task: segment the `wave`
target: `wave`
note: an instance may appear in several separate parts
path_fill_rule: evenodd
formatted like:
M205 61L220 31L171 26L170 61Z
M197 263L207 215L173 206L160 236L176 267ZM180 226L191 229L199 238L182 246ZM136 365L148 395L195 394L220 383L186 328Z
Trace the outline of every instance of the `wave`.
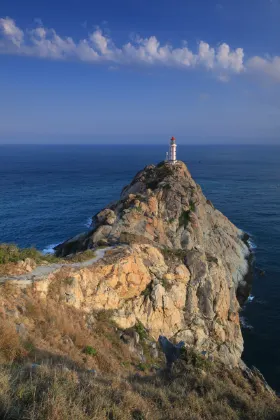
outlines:
M249 324L247 319L245 317L241 316L240 317L240 323L242 327L242 328L246 329L253 330L253 326Z
M54 254L55 250L54 252L54 247L58 245L58 243L54 244L51 244L47 246L47 247L42 250L42 254L46 255L47 254Z
M248 303L254 302L253 301L255 298L255 296L251 295L250 294L247 300Z
M91 228L92 226L92 217L91 217L89 219L88 217L86 224L85 222L85 226L88 228Z
M251 236L250 237L248 240L248 243L249 247L252 252L256 249L257 249L257 246L254 242Z

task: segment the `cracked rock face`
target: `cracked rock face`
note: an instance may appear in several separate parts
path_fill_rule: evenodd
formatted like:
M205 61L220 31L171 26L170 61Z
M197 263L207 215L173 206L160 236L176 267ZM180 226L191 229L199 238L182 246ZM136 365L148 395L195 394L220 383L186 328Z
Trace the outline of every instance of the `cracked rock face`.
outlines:
M200 188L192 178L184 163L179 162L175 165L164 163L156 166L149 166L137 174L131 183L123 189L120 199L104 209L93 218L94 230L65 242L57 247L57 254L63 256L70 253L96 247L100 245L118 245L115 249L106 253L105 258L92 266L74 271L72 275L74 279L70 286L61 289L60 297L63 301L66 292L75 297L65 302L88 312L94 309L113 310L113 319L122 328L130 328L140 321L156 340L160 334L179 341L184 340L187 345L193 345L199 350L206 351L232 365L238 364L243 348L243 342L239 322L239 306L236 296L237 289L247 272L249 250L242 238L242 232L237 228L205 198ZM46 289L43 294L48 295Z

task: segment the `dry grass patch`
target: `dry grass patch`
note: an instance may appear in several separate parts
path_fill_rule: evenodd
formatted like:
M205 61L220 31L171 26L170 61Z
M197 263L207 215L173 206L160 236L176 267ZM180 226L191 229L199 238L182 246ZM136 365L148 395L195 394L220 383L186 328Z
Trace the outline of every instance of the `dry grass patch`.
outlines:
M0 320L0 418L4 420L144 420L280 420L280 405L277 397L266 390L261 380L257 376L247 379L239 369L230 370L217 362L213 363L193 351L188 350L182 353L181 360L177 361L171 374L160 371L156 373L135 373L139 360L120 339L118 330L111 320L111 311L88 314L66 305L50 297L42 301L31 289L23 290L6 290L6 294L0 292L0 306L3 310ZM142 326L138 324L137 330L141 337L141 344L145 342L146 336ZM16 325L24 325L24 335L17 335ZM67 273L64 271L57 280L57 288ZM56 292L54 287L52 292L55 298ZM96 378L92 369L98 373ZM30 363L37 363L33 368Z
M23 348L20 342L20 340L16 330L15 324L9 321L0 318L0 363L8 362L10 363L14 361L15 359L23 354Z
M54 364L65 363L71 367L76 366L83 368L93 368L99 371L108 373L112 372L131 371L131 365L136 363L135 358L119 337L119 333L114 323L110 321L111 312L97 314L87 314L53 299L42 300L31 289L23 291L18 291L16 298L9 296L1 304L10 308L13 299L13 308L19 307L21 310L20 314L15 308L11 313L16 311L18 316L11 315L5 323L0 339L2 360L8 362L18 356L18 345L22 348L24 352L28 354L28 360L35 362L51 359ZM22 324L26 332L26 336L20 338L16 332L16 325ZM85 350L90 347L96 350L94 356ZM51 292L55 295L55 289Z
M4 420L53 420L88 420L92 419L101 420L213 420L278 420L280 415L280 408L278 398L264 391L256 393L253 382L247 389L246 380L239 370L235 370L233 376L240 376L241 384L244 380L245 388L237 386L232 382L230 371L223 369L227 373L226 378L219 378L221 371L219 366L214 365L209 373L203 372L181 361L177 365L173 373L167 376L163 373L140 377L133 375L128 378L121 377L116 375L99 375L96 379L89 371L59 368L47 365L38 366L34 369L17 367L13 368L0 368L0 417Z

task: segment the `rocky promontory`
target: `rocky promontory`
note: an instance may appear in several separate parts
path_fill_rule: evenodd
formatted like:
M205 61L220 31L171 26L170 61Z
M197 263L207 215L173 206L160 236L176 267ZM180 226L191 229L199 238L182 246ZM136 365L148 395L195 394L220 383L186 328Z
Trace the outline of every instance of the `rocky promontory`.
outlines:
M138 173L129 185L124 188L118 201L112 203L93 217L92 230L77 236L56 247L57 256L66 257L71 254L103 246L108 248L104 257L92 265L84 268L69 268L67 274L71 281L60 283L57 292L61 301L89 313L94 310L110 310L112 318L121 329L128 329L140 322L155 340L160 334L177 341L185 341L186 345L207 353L209 357L218 358L229 365L234 366L239 365L243 347L243 341L239 321L240 306L237 297L237 292L249 270L248 258L250 251L243 239L243 233L235 226L205 198L200 187L192 178L184 162L178 162L174 165L164 162L156 166L150 165ZM51 276L43 281L34 284L35 289L46 298L53 280Z

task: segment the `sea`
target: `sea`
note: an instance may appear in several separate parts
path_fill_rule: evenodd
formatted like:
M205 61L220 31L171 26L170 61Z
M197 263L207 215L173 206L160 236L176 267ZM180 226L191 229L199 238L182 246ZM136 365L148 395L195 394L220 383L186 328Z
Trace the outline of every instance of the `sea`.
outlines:
M118 198L123 187L130 182L134 175L147 164L156 163L164 159L167 145L135 145L0 145L0 243L16 243L20 247L34 246L44 252L50 252L55 245L89 228L92 216L110 202ZM256 366L263 374L268 382L276 391L280 393L280 146L249 146L245 145L209 146L188 146L178 144L178 158L186 163L193 177L201 186L207 198L237 226L250 234L255 263L255 273L251 295L242 310L241 317L242 328L245 344L243 359L248 366Z

